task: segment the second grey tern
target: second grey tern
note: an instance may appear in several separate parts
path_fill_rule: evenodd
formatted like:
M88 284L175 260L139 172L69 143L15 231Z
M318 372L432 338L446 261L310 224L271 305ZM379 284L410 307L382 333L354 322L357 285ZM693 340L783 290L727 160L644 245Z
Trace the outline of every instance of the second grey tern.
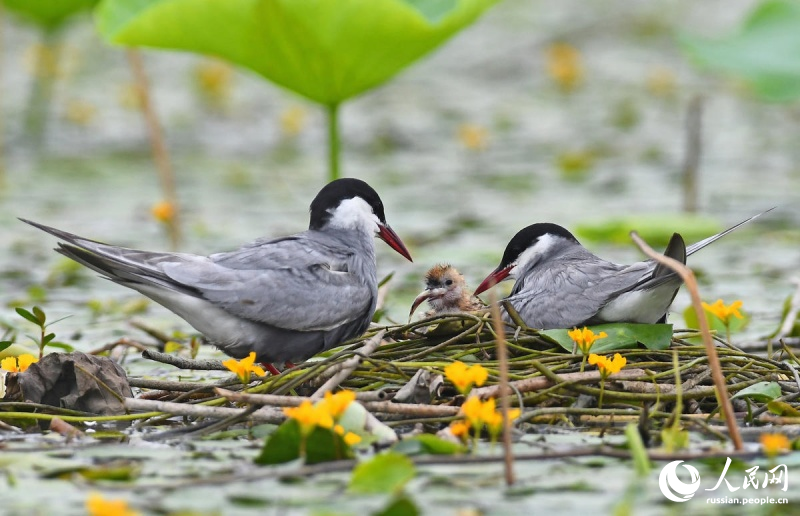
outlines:
M365 181L348 178L333 181L322 188L310 205L309 230L286 237L256 240L236 250L204 256L184 253L150 252L109 245L27 220L22 220L63 240L56 251L94 270L110 280L138 291L181 317L225 353L235 358L242 358L255 351L257 360L266 364L304 360L361 334L368 328L376 308L378 280L374 241L375 235L411 262L411 256L402 241L386 222L383 203L377 193Z
M537 223L520 230L507 245L499 266L477 287L475 295L482 293L503 280L514 279L515 283L510 294L506 299L529 327L541 329L569 328L613 322L652 323L663 321L682 281L672 270L651 260L625 265L610 262L598 257L582 246L568 230L553 223ZM679 233L673 234L664 254L684 263L687 257L761 215L764 211L726 230L687 247Z

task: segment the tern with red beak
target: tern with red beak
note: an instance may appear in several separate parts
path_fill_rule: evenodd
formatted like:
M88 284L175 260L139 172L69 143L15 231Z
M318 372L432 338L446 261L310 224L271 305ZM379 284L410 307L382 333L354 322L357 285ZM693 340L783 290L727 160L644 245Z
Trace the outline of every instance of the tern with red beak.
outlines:
M682 282L672 270L651 260L625 265L616 264L599 258L583 247L569 231L559 225L548 223L539 223L527 227L518 232L507 245L499 266L477 287L475 294L480 294L499 282L508 279L516 280L508 300L529 327L543 329L568 328L612 322L653 323L665 320L667 312ZM679 234L674 233L664 254L684 263L687 257L761 215L765 211L715 235L687 247Z
M427 272L425 278L426 288L416 298L413 303L409 315L409 319L421 303L427 301L431 309L424 314L426 318L436 315L474 311L484 308L482 302L471 293L467 287L464 277L456 268L448 264L440 264L433 267Z
M104 244L30 221L24 221L63 240L56 251L94 270L110 280L138 291L180 316L226 354L240 359L255 351L258 362L275 363L304 360L361 334L367 329L376 308L377 290L377 272L374 237L380 238L410 262L411 256L402 241L386 222L383 203L377 193L364 181L349 178L333 181L322 188L310 205L310 223L307 231L280 238L256 240L234 251L201 256L191 254L141 251Z

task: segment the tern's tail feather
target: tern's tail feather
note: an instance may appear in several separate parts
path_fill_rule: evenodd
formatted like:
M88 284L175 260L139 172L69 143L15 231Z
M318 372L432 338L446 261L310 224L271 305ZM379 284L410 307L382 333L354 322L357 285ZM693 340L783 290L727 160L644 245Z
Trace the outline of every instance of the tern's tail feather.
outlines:
M777 207L772 207L745 220L724 231L700 241L690 245L686 249L686 255L691 255L730 233L742 226L775 209Z
M677 233L674 233L669 242L663 254L668 257L672 258L684 264L686 263L687 254L687 250L685 242L681 235ZM656 278L674 274L673 270L667 266L659 263L655 268L652 275L652 278Z
M95 271L110 280L135 289L137 284L142 285L158 286L198 297L198 291L175 281L164 273L157 265L163 262L184 260L182 255L174 253L161 253L142 251L109 245L25 219L19 219L24 222L63 240L55 250L61 254Z

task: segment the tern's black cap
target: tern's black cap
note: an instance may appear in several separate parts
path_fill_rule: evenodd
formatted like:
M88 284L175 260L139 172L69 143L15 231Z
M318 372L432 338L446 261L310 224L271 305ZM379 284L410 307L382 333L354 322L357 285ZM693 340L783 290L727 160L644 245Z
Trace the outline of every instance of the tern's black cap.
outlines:
M342 178L331 182L321 189L310 205L310 216L309 229L318 230L325 226L331 217L331 210L336 209L343 200L359 197L368 203L382 224L386 223L383 203L375 190L362 180L351 178Z
M523 252L537 243L539 238L547 234L560 237L574 242L579 243L577 239L565 228L556 224L550 223L537 223L526 227L521 230L511 239L506 248L499 267L505 267L514 262Z

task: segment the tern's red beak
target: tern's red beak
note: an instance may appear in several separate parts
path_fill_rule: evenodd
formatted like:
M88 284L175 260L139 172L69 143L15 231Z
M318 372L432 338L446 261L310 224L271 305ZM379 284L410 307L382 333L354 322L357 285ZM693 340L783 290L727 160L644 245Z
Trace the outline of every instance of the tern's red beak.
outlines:
M418 295L415 299L411 307L409 315L409 320L419 305L430 298L432 294L429 290L425 290Z
M378 237L388 244L393 249L412 263L413 261L409 252L397 234L387 225L379 224L379 230Z
M477 288L474 293L474 295L480 294L507 278L512 268L511 266L503 268L498 268L485 278Z

